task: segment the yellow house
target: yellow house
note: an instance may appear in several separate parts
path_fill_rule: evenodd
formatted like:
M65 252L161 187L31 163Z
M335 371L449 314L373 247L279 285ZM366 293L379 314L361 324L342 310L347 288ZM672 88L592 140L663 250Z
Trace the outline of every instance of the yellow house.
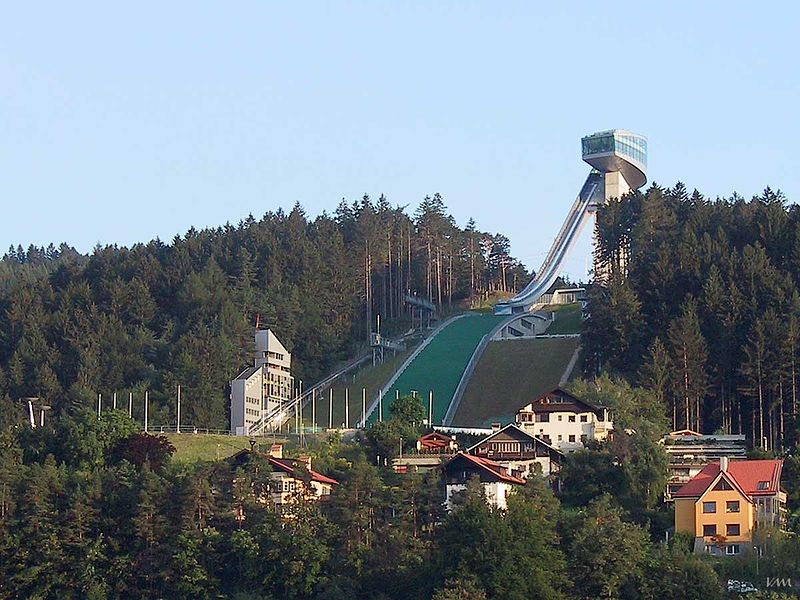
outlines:
M782 526L785 509L786 495L780 488L782 460L730 460L724 457L718 462L710 463L686 484L673 494L675 505L675 531L688 533L695 538L694 551L715 554L735 555L752 550L753 534L758 527L769 526L778 527Z

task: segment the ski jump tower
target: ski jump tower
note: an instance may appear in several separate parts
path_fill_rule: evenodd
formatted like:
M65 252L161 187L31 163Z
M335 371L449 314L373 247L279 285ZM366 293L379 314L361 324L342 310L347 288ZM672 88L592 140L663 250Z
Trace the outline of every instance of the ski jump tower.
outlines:
M541 267L525 288L512 298L495 306L495 313L502 315L522 314L531 311L539 299L556 280L568 255L586 222L591 220L598 206L615 197L620 197L632 190L638 189L646 183L647 141L644 136L617 129L593 134L582 138L582 159L593 167L583 186Z

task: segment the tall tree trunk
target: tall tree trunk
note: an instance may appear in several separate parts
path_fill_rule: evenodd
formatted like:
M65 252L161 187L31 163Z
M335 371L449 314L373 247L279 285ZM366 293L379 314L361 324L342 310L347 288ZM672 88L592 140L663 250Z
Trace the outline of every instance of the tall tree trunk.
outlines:
M688 361L688 356L686 346L683 349L683 372L684 390L685 418L684 420L686 429L691 429L690 414L690 401L689 384Z
M470 300L470 306L474 308L475 282L475 272L474 249L474 236L470 231L470 286L469 290Z
M427 294L428 300L433 301L432 286L432 257L431 244L429 239L427 242L427 266L426 270L427 282Z
M437 293L438 305L441 306L442 304L442 279L441 258L442 260L441 251L440 245L437 249L436 265Z

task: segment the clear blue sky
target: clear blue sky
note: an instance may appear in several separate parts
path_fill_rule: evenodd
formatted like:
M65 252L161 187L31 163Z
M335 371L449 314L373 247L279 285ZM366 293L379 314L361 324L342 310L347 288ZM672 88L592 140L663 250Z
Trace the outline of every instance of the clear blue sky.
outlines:
M649 179L668 186L679 180L711 197L738 192L748 198L768 185L782 189L791 201L800 199L800 13L797 3L503 2L372 2L338 3L242 2L132 3L9 3L3 8L0 31L0 247L65 241L86 252L98 243L130 244L159 237L166 241L190 227L215 226L300 202L310 215L333 210L340 199L385 194L392 203L415 206L423 196L439 191L461 225L472 215L481 228L506 233L514 251L528 266L537 268L589 169L580 159L579 137L608 128L626 128L649 136ZM590 243L586 234L567 271L580 277Z

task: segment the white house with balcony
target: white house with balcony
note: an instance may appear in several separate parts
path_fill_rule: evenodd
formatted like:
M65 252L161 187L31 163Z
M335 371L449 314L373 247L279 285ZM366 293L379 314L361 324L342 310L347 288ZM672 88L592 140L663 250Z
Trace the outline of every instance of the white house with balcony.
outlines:
M570 452L583 448L587 442L605 440L613 428L612 414L609 408L589 403L560 388L557 388L536 398L519 410L516 416L516 426L563 452Z

